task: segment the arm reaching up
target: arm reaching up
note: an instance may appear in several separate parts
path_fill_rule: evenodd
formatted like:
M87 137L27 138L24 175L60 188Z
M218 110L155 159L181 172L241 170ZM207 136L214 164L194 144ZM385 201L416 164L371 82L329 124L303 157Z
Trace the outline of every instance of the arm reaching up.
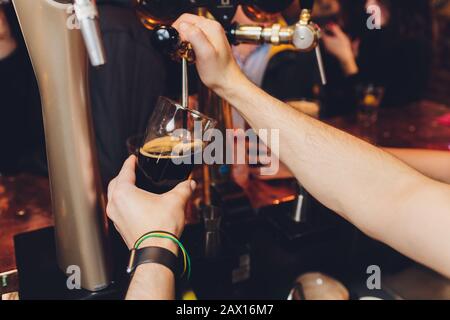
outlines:
M408 256L450 277L450 202L450 186L427 178L391 155L369 144L300 113L282 102L270 96L254 85L242 74L233 58L224 31L218 23L204 18L191 15L183 15L174 24L184 39L192 43L197 57L197 67L202 81L232 105L244 116L254 129L279 129L279 157L289 167L296 177L314 197L371 236L386 243Z

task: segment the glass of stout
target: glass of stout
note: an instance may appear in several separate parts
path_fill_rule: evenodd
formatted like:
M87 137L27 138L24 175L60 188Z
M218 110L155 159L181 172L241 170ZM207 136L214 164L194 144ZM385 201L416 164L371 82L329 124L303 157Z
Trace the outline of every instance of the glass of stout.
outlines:
M205 143L209 139L204 139L204 133L215 127L216 121L194 110L186 108L166 97L160 97L153 113L149 120L148 126L138 153L138 162L136 171L136 183L137 187L153 193L160 194L167 192L174 188L177 184L187 179L196 165L202 163L202 154Z

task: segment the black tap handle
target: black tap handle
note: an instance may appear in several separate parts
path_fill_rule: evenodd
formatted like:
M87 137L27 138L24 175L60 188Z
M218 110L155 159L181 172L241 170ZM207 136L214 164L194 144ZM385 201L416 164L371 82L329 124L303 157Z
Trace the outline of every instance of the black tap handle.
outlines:
M161 25L154 28L151 38L151 42L156 49L166 54L172 54L177 51L178 48L181 41L178 31L174 28L170 26L165 25Z
M314 4L314 0L299 0L300 2L300 6L302 10L304 9L308 9L311 13L312 12Z
M238 27L238 23L234 23L229 26L225 28L225 32L229 42L232 45L237 45L238 43L237 39L236 38L236 31Z
M169 56L175 61L181 62L182 59L187 59L188 63L192 63L195 62L195 54L192 47L190 43L181 40L181 38L177 30L171 26L165 25L155 27L151 35L151 42L156 50L157 50L164 54Z

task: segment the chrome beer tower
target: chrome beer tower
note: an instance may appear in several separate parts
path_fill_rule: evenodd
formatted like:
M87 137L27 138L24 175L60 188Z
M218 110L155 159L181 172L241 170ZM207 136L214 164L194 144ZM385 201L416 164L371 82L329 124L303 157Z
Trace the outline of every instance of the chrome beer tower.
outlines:
M106 244L107 223L93 132L88 87L88 53L93 65L98 66L105 63L105 56L98 26L98 16L95 3L89 0L14 0L13 2L31 59L40 90L44 122L50 183L55 230L58 265L64 273L70 265L80 267L81 287L90 291L99 291L111 283ZM70 23L74 21L78 21L80 29Z

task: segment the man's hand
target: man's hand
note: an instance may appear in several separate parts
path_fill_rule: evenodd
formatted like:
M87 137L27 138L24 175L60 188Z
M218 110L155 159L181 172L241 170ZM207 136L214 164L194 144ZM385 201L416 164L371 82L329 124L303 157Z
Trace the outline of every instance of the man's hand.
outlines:
M132 156L126 160L118 176L110 182L108 189L108 198L107 213L109 217L113 222L129 248L131 249L137 239L147 232L160 230L170 232L179 237L184 229L185 221L185 217L184 212L186 204L195 187L195 181L186 181L180 184L171 191L162 195L153 194L140 189L135 186L135 179L136 157ZM158 241L152 239L151 245L158 245ZM175 250L169 245L169 249Z
M194 49L196 56L198 72L204 84L215 91L222 97L228 89L232 87L231 83L235 83L245 78L234 58L231 49L224 31L222 27L218 22L199 16L188 14L183 14L173 25L178 31L182 39L191 43Z
M1 60L7 57L16 49L17 45L17 44L11 33L11 31L7 20L4 11L0 5L0 60Z

